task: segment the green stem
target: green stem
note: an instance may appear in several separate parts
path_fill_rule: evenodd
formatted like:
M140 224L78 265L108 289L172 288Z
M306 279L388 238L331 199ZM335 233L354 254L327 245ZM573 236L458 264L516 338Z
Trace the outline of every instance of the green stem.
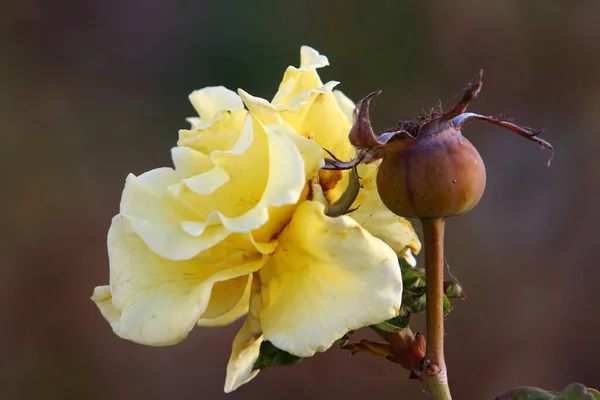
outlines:
M423 367L422 378L428 389L429 393L434 400L452 400L448 383L447 371L444 356L444 327L443 300L444 250L443 246L445 218L433 218L431 219L421 219L424 238L425 266L426 270L426 320L427 330L426 353Z

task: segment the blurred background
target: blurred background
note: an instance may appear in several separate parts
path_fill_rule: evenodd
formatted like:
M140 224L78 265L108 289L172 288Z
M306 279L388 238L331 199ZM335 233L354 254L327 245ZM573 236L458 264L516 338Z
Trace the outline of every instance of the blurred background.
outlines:
M0 247L0 399L309 399L332 398L425 399L422 386L397 365L361 353L350 359L341 349L324 353L293 367L265 370L250 384L227 396L222 391L230 345L240 323L225 328L195 329L185 342L170 348L146 348L117 338L89 298L95 286L109 282L105 237L112 216L117 212L125 175L171 165L169 148L176 143L178 129L188 127L184 118L195 114L186 97L191 91L211 84L243 89L255 95L272 98L287 65L298 65L300 45L309 44L330 58L331 66L320 71L323 80L339 80L344 93L356 100L376 89L384 89L372 114L378 132L439 103L446 104L483 67L485 87L470 109L486 114L506 113L525 125L542 129L558 151L550 169L545 165L549 154L518 136L482 122L470 122L463 131L480 151L488 170L488 189L476 210L447 223L447 263L466 289L468 300L457 303L447 319L447 356L453 393L456 399L489 399L512 387L529 384L557 390L574 381L600 388L600 275L597 225L600 217L600 1L377 1L237 1L84 1L2 0L0 15L1 236Z

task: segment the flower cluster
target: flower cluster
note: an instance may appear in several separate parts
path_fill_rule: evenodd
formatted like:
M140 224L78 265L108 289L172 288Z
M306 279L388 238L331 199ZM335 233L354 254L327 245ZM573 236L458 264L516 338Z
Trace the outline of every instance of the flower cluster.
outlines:
M240 90L236 93L223 87L208 87L191 93L190 100L200 117L190 118L191 129L180 130L178 145L171 150L174 168L158 168L137 176L128 175L118 215L114 217L108 235L110 285L96 287L92 298L118 337L151 346L172 345L183 340L194 326L222 326L247 314L245 322L234 340L224 390L232 391L256 375L255 365L262 341L270 341L273 345L296 356L307 357L325 350L349 331L397 316L401 302L402 282L397 256L414 263L412 255L420 250L420 244L409 222L393 215L383 206L375 188L376 164L361 165L358 171L362 187L350 213L335 217L326 216L329 205L341 195L348 183L348 172L323 170L325 149L342 159L350 159L356 154L348 139L354 104L335 88L337 81L323 84L316 70L329 64L327 58L309 47L302 47L300 68L289 66L271 103Z

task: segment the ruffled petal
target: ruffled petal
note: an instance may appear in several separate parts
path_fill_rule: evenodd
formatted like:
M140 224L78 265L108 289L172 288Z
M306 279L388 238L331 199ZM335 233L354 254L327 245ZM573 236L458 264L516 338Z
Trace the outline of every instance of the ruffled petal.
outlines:
M286 103L294 96L305 91L320 88L323 84L316 70L317 69L330 65L326 56L320 54L315 50L307 46L301 46L301 62L299 68L291 66L287 68L279 87L279 90L271 102L278 106Z
M178 190L174 192L197 210L204 220L206 224L186 224L186 230L191 233L191 229L202 231L212 225L221 224L230 232L248 232L259 228L268 222L274 226L280 226L289 220L288 212L280 222L269 215L270 208L296 204L300 198L307 180L307 174L313 174L323 163L321 148L313 142L299 136L288 127L275 124L266 125L252 116L247 121L245 128L238 141L229 152L213 151L209 157L215 166L212 170L194 177L184 179ZM278 232L270 232L259 239L267 238ZM211 182L217 182L221 185L211 186Z
M198 325L211 327L227 325L231 323L244 315L248 312L252 275L248 275L225 281L217 282L213 287L210 300L206 310L198 321Z
M179 146L171 149L172 160L176 171L181 178L189 178L207 172L213 168L213 165L208 155L189 147Z
M224 110L235 111L243 109L243 105L240 99L235 92L228 89L222 86L215 86L213 87L208 87L192 92L189 96L190 101L204 123L208 124L220 116L220 112Z
M252 379L258 374L259 370L252 370L260 352L260 346L263 340L259 317L260 311L262 306L260 292L260 281L256 276L252 282L250 298L250 305L248 315L244 324L236 336L233 342L231 355L227 367L227 372L224 390L227 393L231 392Z
M279 246L259 273L262 281L262 309L260 317L264 339L270 341L277 347L297 356L306 357L327 349L338 339L349 331L385 320L398 314L401 302L402 292L402 278L397 258L393 250L379 239L375 238L349 217L330 218L324 215L324 205L318 202L307 201L300 204L290 223L279 237Z
M202 251L215 245L227 237L230 232L221 225L208 226L196 235L191 235L181 227L181 221L203 221L202 215L191 205L184 200L173 195L169 188L180 181L180 176L171 168L160 168L145 173L137 177L130 174L127 178L120 205L120 214L129 221L133 230L146 244L152 251L163 257L173 260L187 260Z
M333 92L334 96L339 108L342 113L350 123L353 123L353 116L355 105L355 103L340 90L334 90Z
M117 215L113 220L108 236L108 245L110 265L110 290L105 286L96 288L93 299L118 336L142 344L157 346L171 345L182 341L208 309L210 302L212 290L216 283L247 276L260 268L265 263L265 258L259 254L243 256L244 262L226 267L222 266L222 260L217 259L213 262L207 257L182 261L173 261L162 258L152 252L134 232L128 220ZM233 308L220 307L220 311L227 312ZM216 316L214 305L211 309L211 317ZM229 300L228 307L234 302Z
M373 235L387 243L396 253L404 258L409 264L414 265L416 262L411 253L418 254L421 248L421 244L410 222L402 217L397 216L388 209L382 202L377 190L376 180L379 163L373 163L371 164L361 164L358 169L360 179L360 183L362 187L352 207L357 209L347 215L355 220Z
M201 122L194 125L191 130L183 129L179 130L179 136L178 145L192 148L207 155L216 150L223 151L230 150L238 140L242 132L247 114L246 109L238 111L222 111L218 119L208 124Z

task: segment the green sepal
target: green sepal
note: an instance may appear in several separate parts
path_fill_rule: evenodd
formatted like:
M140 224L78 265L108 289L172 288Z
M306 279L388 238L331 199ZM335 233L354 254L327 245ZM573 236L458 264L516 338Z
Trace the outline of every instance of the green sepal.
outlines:
M351 209L351 207L358 195L361 187L360 183L360 179L357 172L356 165L350 170L348 185L338 200L330 205L326 213L327 216L332 217L338 217L348 213L356 209Z
M264 341L261 343L259 355L253 366L253 370L262 369L273 366L287 366L295 364L303 360L303 358L291 354L274 346L270 341Z

